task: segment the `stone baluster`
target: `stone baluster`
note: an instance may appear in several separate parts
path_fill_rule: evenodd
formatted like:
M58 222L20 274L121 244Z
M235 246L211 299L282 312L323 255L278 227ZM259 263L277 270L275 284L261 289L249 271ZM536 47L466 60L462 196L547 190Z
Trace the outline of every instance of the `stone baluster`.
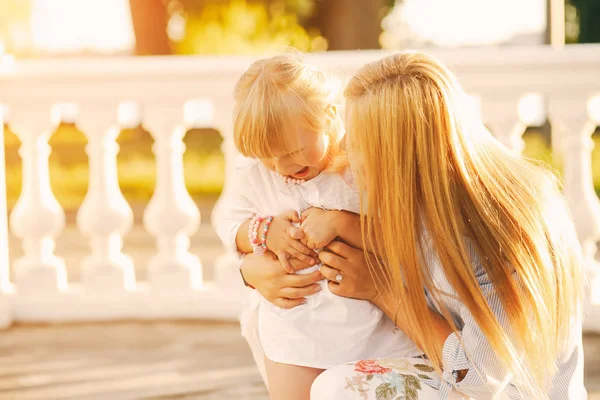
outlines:
M157 173L155 190L144 215L144 226L156 238L158 251L149 263L149 279L154 289L168 291L175 291L183 289L198 289L202 287L202 266L199 258L189 252L190 238L198 229L200 221L199 210L188 192L184 181L183 158L185 147L183 139L188 129L193 128L210 127L212 123L213 104L204 101L187 102L184 108L184 124L174 119L173 115L182 115L175 110L153 109L146 110L144 123L150 131L155 140L153 148L156 158Z
M594 147L594 143L591 137L600 122L600 96L596 96L588 102L588 116L583 112L584 104L578 104L582 109L571 112L573 105L568 105L561 102L554 107L551 114L554 124L562 129L565 142L564 194L576 226L578 236L581 243L585 261L585 267L590 290L586 307L587 317L585 323L586 329L600 331L600 263L596 262L597 242L600 238L600 203L594 189L592 174L592 151ZM594 314L593 318L590 313Z
M235 163L235 159L238 153L235 147L233 139L233 129L232 118L233 104L229 102L224 102L217 107L216 124L217 128L222 136L223 140L221 147L225 160L225 178L223 191L213 210L211 218L212 225L215 226L228 209L229 194L232 183L235 182L234 176L236 168ZM238 271L241 262L235 253L227 252L219 256L215 263L215 281L222 289L236 289L243 288L243 284Z
M490 128L494 136L497 140L508 148L520 154L524 147L522 140L522 135L524 131L518 119L513 117L515 113L515 106L517 99L512 100L512 95L510 101L508 99L501 101L494 101L490 102L488 97L483 97L483 120Z
M64 291L67 287L67 276L64 261L54 254L55 240L64 228L65 222L64 212L54 195L51 188L49 173L49 157L51 150L48 140L59 124L58 113L53 111L53 124L46 123L50 105L42 108L29 107L25 110L12 110L10 119L14 124L16 133L22 143L19 152L22 159L22 189L21 194L10 216L10 225L13 233L22 240L24 255L14 262L15 282L19 291L35 293Z
M10 272L9 268L8 224L6 211L7 207L6 202L6 185L4 149L4 134L5 108L0 105L0 144L2 144L0 147L0 172L0 328L4 328L10 325L12 321L12 314L9 302L5 294L9 286Z
M540 93L529 93L524 95L519 99L518 106L518 121L512 132L511 138L510 139L511 147L520 153L525 149L525 143L523 140L523 136L528 127L541 127L546 121L548 116L546 100Z
M517 154L521 154L525 147L523 136L528 127L540 126L543 125L547 117L547 111L544 98L539 93L529 93L520 97L517 103L517 118L516 122L510 117L514 112L514 103L491 104L486 110L493 113L485 117L490 120L495 137L503 144Z
M133 260L122 252L124 234L130 231L133 221L133 212L120 190L117 171L117 156L119 147L116 141L122 128L133 128L139 125L139 112L136 105L131 103L124 103L119 106L118 115L118 124L113 123L115 116L110 105L99 107L91 104L83 108L82 115L76 122L88 139L86 149L89 159L89 184L87 193L77 215L77 224L81 232L90 239L91 254L82 261L82 284L88 290L98 292L133 290L135 286L135 270Z

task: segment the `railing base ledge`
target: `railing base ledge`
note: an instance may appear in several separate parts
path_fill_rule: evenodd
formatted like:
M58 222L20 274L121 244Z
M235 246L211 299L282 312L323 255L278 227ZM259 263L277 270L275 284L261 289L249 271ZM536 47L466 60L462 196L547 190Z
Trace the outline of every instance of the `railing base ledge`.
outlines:
M224 290L207 281L201 289L197 290L186 289L174 291L160 291L151 289L147 283L139 283L134 291L91 292L82 290L80 285L72 284L67 291L54 294L41 294L37 296L32 294L20 295L18 291L11 291L5 295L12 320L20 322L70 322L134 320L181 319L195 319L236 321L245 301L245 290ZM0 307L0 325L4 313Z

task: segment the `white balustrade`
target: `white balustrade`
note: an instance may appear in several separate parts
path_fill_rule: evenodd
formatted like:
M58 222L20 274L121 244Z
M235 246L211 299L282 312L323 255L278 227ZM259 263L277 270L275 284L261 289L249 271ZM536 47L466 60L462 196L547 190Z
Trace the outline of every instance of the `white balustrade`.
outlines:
M15 280L18 290L30 293L42 293L64 291L67 287L67 279L64 261L54 254L55 239L63 229L65 224L64 212L51 190L49 171L49 157L51 150L48 140L61 121L56 119L50 124L46 117L50 111L50 106L43 109L11 110L11 123L21 141L19 152L22 159L22 189L21 194L10 216L11 231L22 240L24 255L14 262Z
M156 239L158 252L150 261L148 267L149 279L154 289L161 290L174 291L191 288L199 290L202 286L202 265L198 257L189 252L190 238L197 230L200 222L200 212L186 189L183 167L183 155L185 151L184 136L189 129L207 127L212 125L212 104L205 101L193 101L185 103L183 123L175 122L170 118L160 118L161 110L149 110L144 122L155 139L153 150L156 156L157 177L155 190L144 215L144 226Z
M77 119L77 123L88 139L86 149L89 159L89 178L88 191L77 215L77 225L83 234L90 238L91 254L82 261L82 284L87 290L105 292L124 290L133 290L135 286L135 272L133 260L122 252L123 237L131 228L133 221L133 212L120 190L117 171L117 156L119 147L116 141L122 128L133 128L139 125L139 112L136 105L131 103L124 103L119 106L118 117L119 124L112 123L116 116L110 104L100 110L90 107L89 111L84 107L81 117Z
M553 123L562 129L565 143L564 194L574 220L586 263L585 268L589 283L588 301L586 305L586 325L588 329L600 330L600 271L600 264L597 260L597 242L600 238L600 202L595 192L592 174L592 151L594 147L592 136L596 128L600 124L599 111L593 107L589 107L591 112L585 113L585 103L580 102L580 112L568 115L564 111L566 106L563 101L556 101L551 115L557 119ZM593 106L599 97L597 97L588 102L588 106Z
M23 241L24 255L13 263L15 285L8 284L8 270L0 268L0 327L4 321L51 321L129 318L236 318L243 300L236 255L225 254L213 264L215 282L203 282L200 254L190 254L190 237L197 231L201 216L185 186L182 158L185 150L183 138L189 128L213 127L223 135L222 149L226 161L225 186L211 217L213 224L225 213L235 170L235 151L232 135L233 88L237 79L256 58L242 57L159 57L118 59L18 60L0 71L0 101L12 109L11 123L22 142L20 153L23 158L23 192L10 217L12 232ZM528 126L542 125L547 117L551 119L553 148L565 156L565 192L586 254L586 268L591 287L586 329L600 331L600 287L595 242L600 236L600 210L591 179L590 134L600 119L598 96L586 103L587 97L599 91L600 45L577 45L556 51L549 47L501 48L438 50L431 51L456 72L471 97L474 112L480 112L499 139L517 153L523 151L523 133ZM76 123L87 137L90 172L88 192L76 218L80 231L89 238L91 251L82 264L82 279L67 286L64 264L54 253L54 241L64 227L64 213L52 193L48 173L49 137L59 120ZM117 138L120 128L137 126L141 119L154 138L157 178L155 190L144 215L144 226L156 240L156 252L147 265L148 282L136 282L132 260L123 253L122 246L132 222L132 213L119 188L116 168ZM350 75L363 64L379 59L384 53L375 51L338 52L306 56L307 61ZM6 247L0 222L0 246ZM69 101L52 108L62 98ZM54 125L46 120L50 111ZM188 101L199 97L204 101Z

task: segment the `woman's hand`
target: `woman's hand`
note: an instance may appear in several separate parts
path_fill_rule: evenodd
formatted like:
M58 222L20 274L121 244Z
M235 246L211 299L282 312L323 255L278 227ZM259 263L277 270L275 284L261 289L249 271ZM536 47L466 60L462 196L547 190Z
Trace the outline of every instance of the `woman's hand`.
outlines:
M379 292L375 284L375 279L368 266L364 251L352 247L340 241L334 241L327 246L319 253L319 257L322 263L321 272L324 277L329 280L329 288L331 292L339 296L371 301L376 305L379 298ZM369 255L373 265L377 265L374 255ZM342 277L342 281L338 282L336 278L339 273Z
M299 275L286 273L282 268L276 256L271 252L267 252L261 256L250 254L244 257L241 267L242 274L247 283L251 285L266 299L270 302L282 308L290 309L306 302L305 297L317 293L321 288L317 282L323 279L322 274L318 271L307 274ZM299 270L307 268L311 266L296 259L291 259L290 264L295 270Z
M368 253L375 271L371 272L368 267L364 252L354 248L342 242L337 241L331 243L319 256L323 264L321 268L322 275L330 281L328 285L332 293L341 296L370 301L379 308L412 340L419 346L421 338L413 332L409 323L405 318L406 314L402 310L392 293L377 289L375 282L385 282L383 271L379 271L378 265L374 255ZM441 350L445 341L452 331L447 321L441 315L430 309L429 310L433 315L435 323L434 327ZM342 274L342 281L338 283L336 279L337 274Z

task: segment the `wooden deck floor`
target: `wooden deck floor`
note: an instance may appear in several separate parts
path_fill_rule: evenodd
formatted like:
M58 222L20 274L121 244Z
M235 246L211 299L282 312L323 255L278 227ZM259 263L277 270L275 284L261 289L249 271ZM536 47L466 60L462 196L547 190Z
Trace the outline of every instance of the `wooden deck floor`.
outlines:
M239 329L235 324L188 322L161 322L149 323L124 322L118 323L59 325L37 325L17 326L0 333L0 399L28 400L73 399L156 399L265 400L267 394L246 344L239 334Z
M0 332L0 400L107 399L152 399L267 400L267 394L253 362L250 352L240 335L238 326L232 323L186 322L120 322L114 323L52 325L22 325ZM586 358L586 383L591 393L590 400L600 400L600 336L589 336L585 338Z

